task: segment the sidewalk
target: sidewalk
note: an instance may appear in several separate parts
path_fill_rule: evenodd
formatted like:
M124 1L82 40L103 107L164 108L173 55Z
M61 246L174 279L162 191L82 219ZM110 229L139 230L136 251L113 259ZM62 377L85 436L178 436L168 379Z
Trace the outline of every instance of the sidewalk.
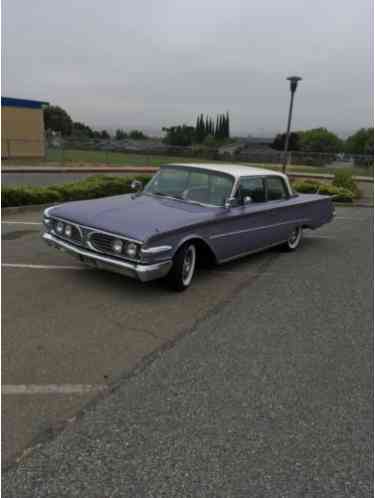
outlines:
M33 166L2 166L1 173L78 173L90 173L111 172L116 173L120 172L125 173L153 173L155 172L160 168L147 166L112 166L100 165L86 166L45 166L41 165Z

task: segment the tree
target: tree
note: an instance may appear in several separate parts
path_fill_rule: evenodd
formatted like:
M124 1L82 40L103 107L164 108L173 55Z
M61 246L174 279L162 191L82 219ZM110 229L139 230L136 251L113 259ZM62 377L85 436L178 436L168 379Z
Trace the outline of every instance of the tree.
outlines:
M373 155L374 133L374 128L361 128L356 132L352 135L348 137L345 143L345 152L353 154L364 154Z
M202 143L206 135L205 130L205 126L203 114L200 114L197 118L195 134L195 138L196 142L201 143Z
M122 140L127 138L127 133L122 129L117 129L115 133L115 139L118 140Z
M108 134L107 130L102 130L100 133L100 138L105 139L109 139L110 137L109 132Z
M342 149L342 142L338 136L324 128L317 128L309 130L300 133L299 142L300 140L300 150L308 152L316 152L327 153L340 152Z
M164 137L163 142L170 145L179 146L188 146L192 144L196 134L196 130L193 126L189 126L185 125L179 126L174 126L167 128L162 128L163 131L166 132L166 136Z
M130 138L134 140L140 140L149 138L141 131L136 129L131 131L130 130L129 137Z
M88 126L83 123L79 122L73 122L72 131L72 135L77 136L75 137L90 138L95 138L95 134L98 132L95 132Z
M73 123L71 118L65 110L58 106L49 106L44 109L44 121L46 130L51 130L56 132L60 132L63 136L67 136L71 135L72 131Z
M299 133L293 132L292 132L289 137L289 142L288 146L289 150L294 151L298 151L300 147L299 140ZM271 145L272 148L278 150L284 150L285 145L285 141L286 133L277 134L272 144Z

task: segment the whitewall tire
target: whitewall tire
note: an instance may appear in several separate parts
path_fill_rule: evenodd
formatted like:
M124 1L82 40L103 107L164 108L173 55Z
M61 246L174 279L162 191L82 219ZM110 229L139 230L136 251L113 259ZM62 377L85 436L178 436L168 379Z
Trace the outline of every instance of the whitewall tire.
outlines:
M168 282L173 289L179 291L184 291L190 286L195 272L197 256L196 246L192 243L186 243L178 250L174 258L173 265L167 277Z

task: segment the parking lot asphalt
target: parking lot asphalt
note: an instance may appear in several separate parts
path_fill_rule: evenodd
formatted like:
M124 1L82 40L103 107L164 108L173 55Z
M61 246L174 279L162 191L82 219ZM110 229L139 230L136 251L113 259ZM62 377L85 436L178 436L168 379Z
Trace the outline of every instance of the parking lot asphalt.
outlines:
M338 208L336 220L318 231L307 233L302 248L292 255L273 250L212 270L201 270L190 289L181 295L171 292L160 281L145 285L108 273L84 269L72 259L44 246L39 235L38 213L13 215L3 219L3 460L9 467L3 477L3 496L85 496L93 497L116 496L310 496L369 496L372 484L371 460L372 452L372 268L373 260L372 209Z

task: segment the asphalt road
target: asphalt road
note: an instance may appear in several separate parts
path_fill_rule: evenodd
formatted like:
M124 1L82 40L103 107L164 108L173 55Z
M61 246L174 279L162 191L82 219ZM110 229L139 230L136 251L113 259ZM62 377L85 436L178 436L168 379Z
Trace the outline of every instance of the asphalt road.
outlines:
M91 176L101 175L118 176L129 176L129 173L123 173L119 172L113 173L100 172L94 173L65 173L67 172L59 173L15 173L2 173L1 176L2 184L5 186L18 186L22 185L43 186L61 184L73 182L81 180ZM132 177L136 173L131 173Z
M338 208L336 221L316 232L307 234L301 249L292 255L273 250L217 269L201 271L186 294L174 294L157 282L145 285L93 270L55 267L78 265L73 260L54 252L39 242L37 225L3 224L3 264L40 265L32 267L3 267L3 447L9 467L3 474L3 494L8 497L75 496L86 497L158 497L162 496L263 497L369 497L372 490L373 367L372 330L372 269L373 259L372 210L363 208ZM36 216L19 215L4 220L36 222ZM24 454L16 464L14 457Z

